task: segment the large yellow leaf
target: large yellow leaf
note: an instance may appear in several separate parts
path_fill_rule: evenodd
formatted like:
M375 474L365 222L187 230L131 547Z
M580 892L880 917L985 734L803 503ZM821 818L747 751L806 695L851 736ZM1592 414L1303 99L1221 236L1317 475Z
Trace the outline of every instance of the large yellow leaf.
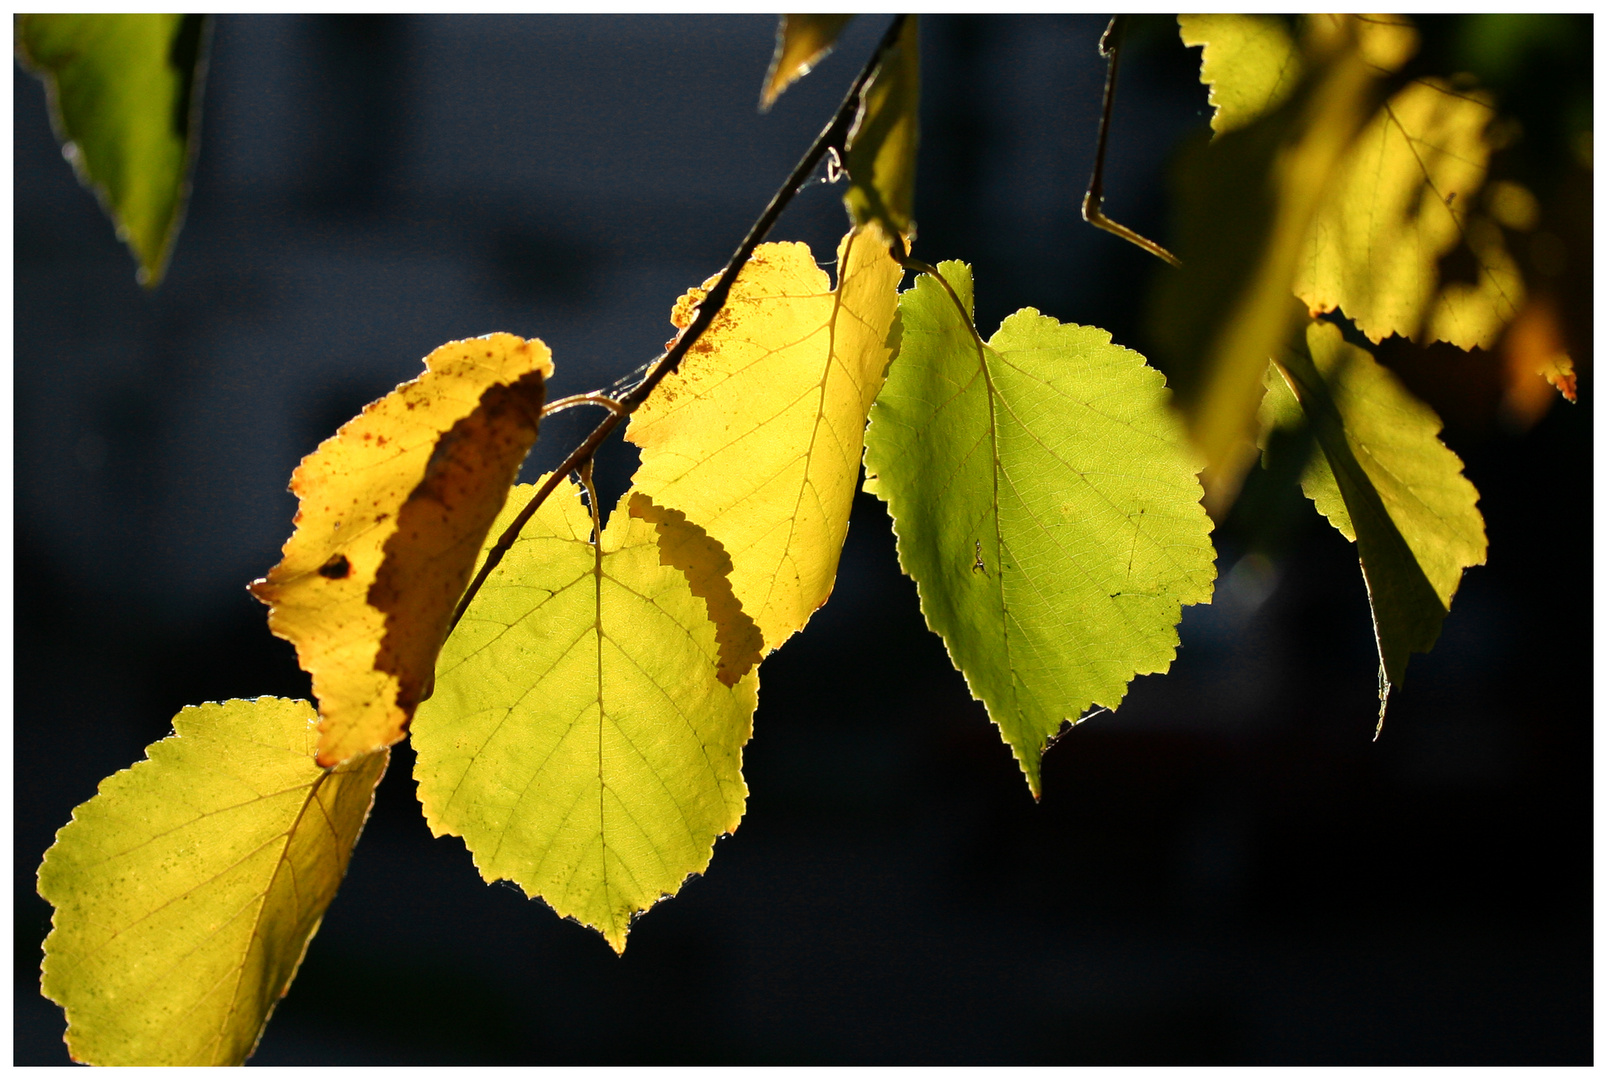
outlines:
M431 692L435 660L483 542L534 439L552 367L546 346L504 333L442 345L426 358L426 373L375 402L302 461L292 477L291 489L302 500L281 562L250 588L270 608L270 629L295 644L301 666L311 674L322 719L318 761L326 766L396 742L404 736L416 705Z
M263 698L185 708L174 720L174 734L150 746L145 760L102 781L97 795L76 809L39 868L39 891L56 909L43 964L43 992L67 1010L67 1045L75 1060L102 1065L238 1065L251 1053L270 1014L285 991L343 876L388 759L386 750L326 771L315 764L316 716L308 702Z
M838 247L839 284L835 291L803 243L763 244L742 270L722 311L690 353L632 418L625 437L643 449L634 485L662 506L679 510L723 545L733 562L731 582L735 595L759 627L767 649L773 649L804 624L830 594L848 521L860 461L865 421L893 353L898 283L902 274L875 226L850 232ZM703 291L695 289L678 303L673 319L686 326Z
M461 836L486 880L509 879L559 913L596 929L622 952L631 919L708 867L715 838L738 827L747 791L739 769L757 701L757 632L714 581L724 556L702 531L635 492L624 495L595 546L590 540L594 525L572 482L565 481L540 508L474 599L441 654L436 695L421 706L413 731L419 796L434 834Z

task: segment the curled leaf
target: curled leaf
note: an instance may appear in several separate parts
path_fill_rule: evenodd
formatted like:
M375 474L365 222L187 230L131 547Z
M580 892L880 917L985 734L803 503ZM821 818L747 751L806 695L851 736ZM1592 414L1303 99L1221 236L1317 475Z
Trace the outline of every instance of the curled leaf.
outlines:
M435 695L420 707L413 733L419 796L434 834L462 836L485 880L509 879L563 915L599 930L613 948L622 952L632 919L708 867L716 837L736 830L747 792L739 769L757 701L757 672L751 671L729 684L721 677L722 635L682 570L668 563L655 524L625 510L637 497L627 492L594 545L593 521L567 479L539 509L478 593L441 654ZM707 593L711 566L697 572Z
M45 948L42 991L67 1010L67 1045L75 1060L100 1065L239 1065L251 1054L273 1009L286 990L342 878L389 758L385 750L324 771L315 764L316 714L304 701L265 698L184 708L174 720L174 734L148 747L147 759L102 781L97 795L76 809L39 868L39 892L56 910Z
M791 84L810 72L832 49L839 33L854 16L848 15L816 14L784 14L780 16L776 38L776 48L761 95L760 112L767 112L776 100Z
M846 141L846 167L851 183L844 197L850 217L857 226L876 220L889 235L912 236L914 231L913 210L918 141L919 85L920 72L917 15L907 15L897 40L885 53L861 95L860 108Z
M545 345L503 333L442 345L426 358L426 373L366 407L296 468L290 488L302 501L282 561L250 588L270 609L270 629L296 646L300 665L311 674L322 720L318 761L327 766L402 739L418 702L430 694L435 660L489 528L535 439L551 364Z

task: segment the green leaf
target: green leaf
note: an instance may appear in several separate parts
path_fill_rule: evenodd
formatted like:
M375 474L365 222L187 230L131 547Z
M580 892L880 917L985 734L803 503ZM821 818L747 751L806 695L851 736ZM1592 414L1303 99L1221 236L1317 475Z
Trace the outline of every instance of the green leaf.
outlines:
M29 14L16 16L17 55L46 83L53 126L82 183L93 190L139 264L138 281L152 288L160 282L181 222L196 141L204 66L205 16L171 14Z
M1484 563L1487 547L1476 487L1462 475L1462 463L1439 439L1440 419L1364 349L1345 343L1337 326L1319 320L1307 328L1304 349L1287 350L1276 365L1283 379L1270 378L1264 421L1287 426L1298 409L1307 417L1322 453L1311 457L1301 482L1321 513L1346 537L1356 543L1369 594L1380 655L1380 728L1392 687L1401 683L1410 653L1431 650L1465 568Z
M912 237L914 228L913 207L918 144L919 70L918 16L908 15L896 42L887 50L862 93L859 111L846 141L846 167L851 183L844 197L849 214L856 225L878 220L889 236Z
M808 73L831 51L840 32L853 17L849 14L782 14L780 18L777 31L776 47L761 95L760 112L767 112L779 96L794 82Z
M717 543L637 493L626 493L594 547L591 518L567 480L541 507L474 599L441 654L433 697L420 705L413 727L419 796L434 834L462 836L485 880L509 879L562 915L596 928L620 952L632 918L708 867L715 838L738 827L747 795L739 769L757 700L757 673L721 668L723 641L745 641L756 658L758 633L725 591L702 584L699 597L675 563L700 566L695 575L718 574L725 555ZM509 503L519 508L533 489L521 486ZM686 544L705 545L706 556L687 559ZM498 536L514 514L506 510L491 532ZM679 531L678 541L661 545L660 534Z
M318 718L307 702L262 698L184 708L173 721L175 734L148 747L147 759L108 778L58 834L39 871L39 893L56 908L43 966L43 992L67 1010L67 1045L75 1060L102 1065L240 1065L252 1051L272 1010L286 990L343 876L389 756L385 750L325 771L314 763Z
M1164 378L1100 329L1061 324L1029 308L1010 316L985 346L970 327L972 287L968 266L951 261L938 268L955 293L927 274L901 296L902 345L872 413L866 440L867 489L889 503L902 567L917 583L924 614L1011 747L1035 795L1039 794L1041 751L1066 721L1075 722L1092 703L1115 708L1135 674L1165 671L1175 655L1181 604L1209 602L1215 559L1191 450L1169 408Z
M1288 18L1276 15L1207 14L1179 14L1178 21L1184 46L1202 46L1200 81L1210 88L1208 100L1215 110L1210 123L1214 132L1221 133L1239 128L1279 106L1296 88L1304 66Z

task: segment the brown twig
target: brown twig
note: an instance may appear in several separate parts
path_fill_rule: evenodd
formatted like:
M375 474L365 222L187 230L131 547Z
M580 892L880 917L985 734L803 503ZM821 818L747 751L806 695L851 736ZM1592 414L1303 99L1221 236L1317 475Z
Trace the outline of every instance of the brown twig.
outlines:
M1176 267L1181 267L1181 261L1163 247L1105 216L1102 211L1103 189L1103 171L1114 97L1122 36L1125 28L1125 15L1115 15L1100 40L1099 52L1109 60L1094 169L1082 208L1084 221L1130 242Z
M887 50L895 43L908 15L897 15L843 99L840 107L766 206L698 308L694 318L636 386L616 400L620 411L611 411L547 479L489 550L485 561L457 605L450 627L455 628L480 588L516 540L519 533L563 478L589 460L619 423L643 404L662 380L675 371L684 356L708 328L725 303L737 275L789 203L830 150L840 158L845 152L845 141L858 112L861 95Z

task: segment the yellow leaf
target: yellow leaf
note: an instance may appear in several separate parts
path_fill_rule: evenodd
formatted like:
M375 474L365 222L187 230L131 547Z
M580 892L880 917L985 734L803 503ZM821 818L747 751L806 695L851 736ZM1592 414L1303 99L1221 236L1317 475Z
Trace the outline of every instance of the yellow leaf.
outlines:
M851 508L867 416L893 352L898 283L902 275L878 229L872 227L851 232L838 247L839 286L834 289L803 243L762 244L739 275L728 300L708 331L632 419L625 437L642 448L642 462L632 483L661 506L679 510L723 545L733 564L730 583L742 607L756 622L770 651L803 625L830 594ZM674 319L684 327L702 294L695 289L677 305Z
M794 82L808 73L831 51L842 28L852 19L853 15L811 14L782 14L778 26L776 48L761 96L760 112L768 111L780 94Z
M920 67L917 16L908 15L896 42L884 53L875 73L863 89L859 111L846 140L846 168L851 182L844 199L852 221L860 226L874 220L890 233L912 238L914 190L917 159Z
M1296 89L1304 66L1287 17L1277 15L1181 14L1177 16L1183 45L1202 48L1200 81L1209 87L1208 99L1214 110L1211 121L1212 131L1220 133L1239 128L1277 107Z
M426 357L426 373L375 402L302 461L292 477L291 490L302 500L281 562L250 588L270 609L270 629L296 646L300 665L311 674L322 720L318 762L326 767L403 738L417 703L431 693L435 660L481 547L537 431L546 381L553 369L545 345L503 333L444 345Z

